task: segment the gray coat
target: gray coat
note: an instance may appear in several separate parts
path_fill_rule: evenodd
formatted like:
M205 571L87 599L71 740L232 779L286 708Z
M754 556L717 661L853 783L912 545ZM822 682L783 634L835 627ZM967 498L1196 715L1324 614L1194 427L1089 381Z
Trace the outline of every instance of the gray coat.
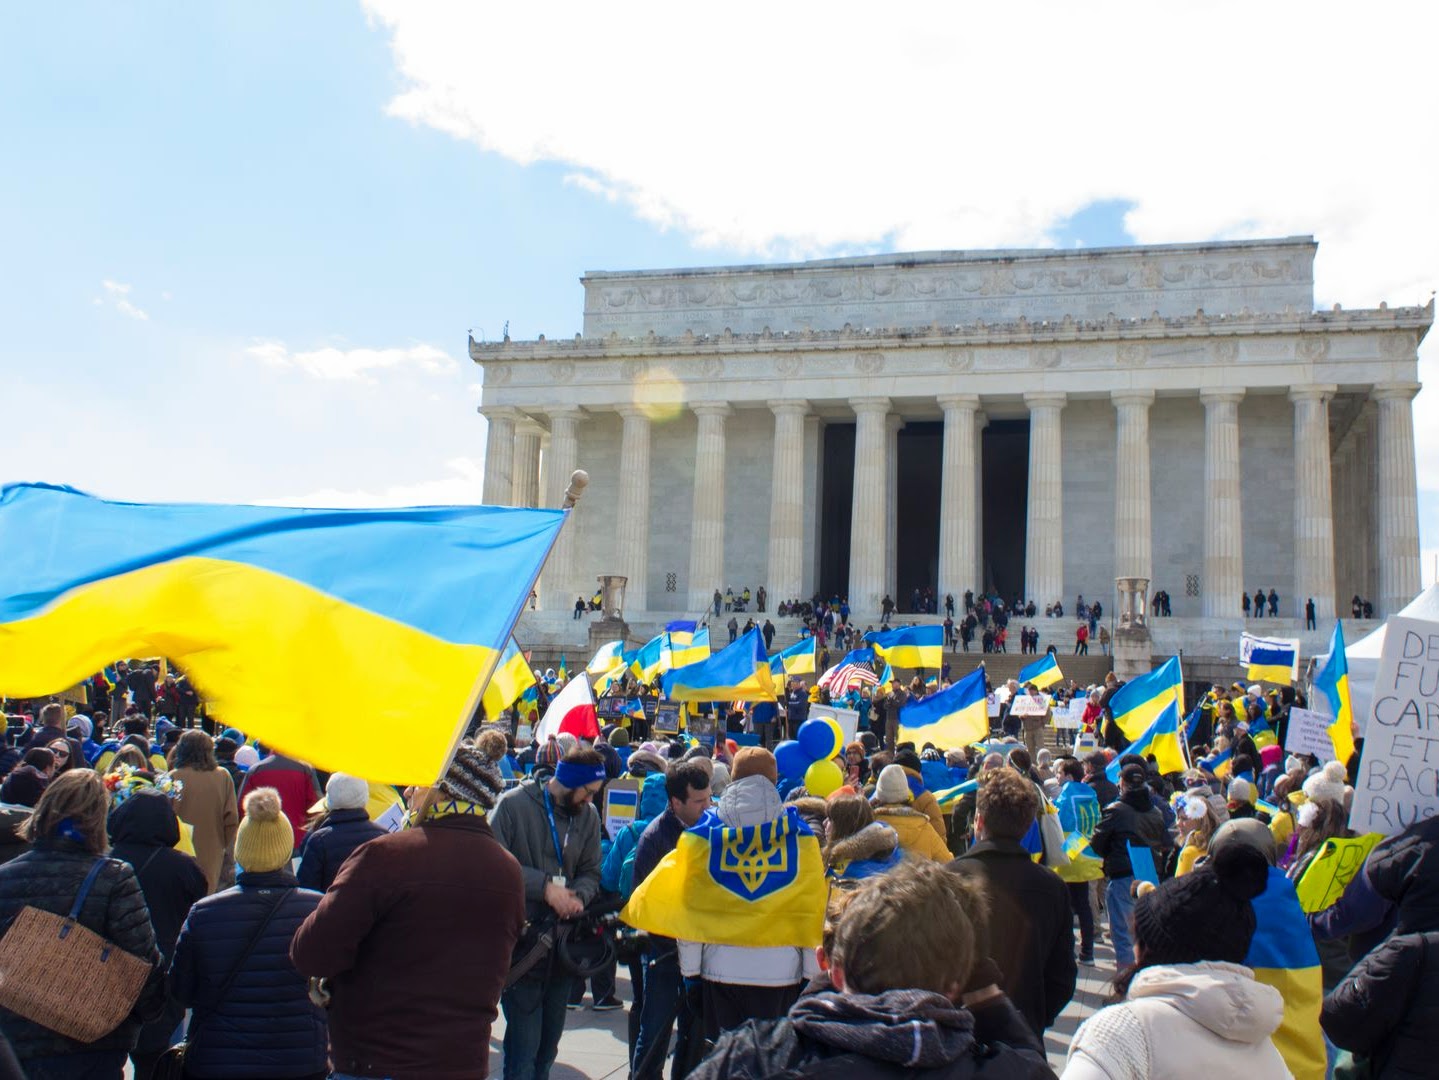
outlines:
M599 891L601 864L600 824L597 809L588 804L572 817L558 805L554 805L555 824L563 847L564 863L563 872L556 861L554 840L545 806L543 782L527 780L502 796L488 816L495 837L519 862L525 887L527 919L531 920L549 910L544 901L544 887L552 877L563 873L568 885L587 905Z

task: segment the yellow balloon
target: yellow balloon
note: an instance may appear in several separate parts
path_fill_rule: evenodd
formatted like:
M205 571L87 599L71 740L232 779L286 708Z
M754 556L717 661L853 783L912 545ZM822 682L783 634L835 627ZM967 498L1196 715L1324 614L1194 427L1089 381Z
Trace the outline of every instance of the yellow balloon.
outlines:
M834 749L831 756L838 756L843 752L844 746L844 734L837 721L831 717L819 717L825 724L832 729L834 736Z
M804 775L804 785L809 794L821 798L827 797L844 784L844 773L834 760L822 760L811 763Z

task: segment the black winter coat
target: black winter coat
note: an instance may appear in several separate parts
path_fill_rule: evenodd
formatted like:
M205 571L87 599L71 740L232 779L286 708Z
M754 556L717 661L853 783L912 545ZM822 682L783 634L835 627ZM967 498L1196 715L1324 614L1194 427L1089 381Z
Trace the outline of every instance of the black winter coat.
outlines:
M1378 845L1368 859L1364 872L1377 895L1396 906L1396 933L1421 932L1439 928L1439 817L1432 817L1409 828Z
M170 799L156 790L138 790L111 812L108 822L114 856L134 866L150 915L151 922L164 964L168 967L180 929L193 904L209 894L205 874L196 859L173 848L180 836L179 822ZM171 1045L171 1037L182 1020L185 1009L167 993L164 1011L159 1018L143 1025L135 1049L141 1053L156 1053Z
M364 808L335 810L329 813L323 825L308 834L302 849L300 864L296 876L301 887L326 892L345 861L354 850L367 841L386 834L385 828L373 822Z
M308 999L306 979L297 973L288 956L293 933L316 906L321 894L296 887L295 876L283 870L266 873L240 873L237 886L201 900L192 908L179 937L170 969L172 993L179 1002L193 1009L188 1031L191 1042L185 1061L187 1075L206 1078L288 1078L324 1072L327 1060L327 1023L325 1013ZM277 911L221 1002L215 998L279 890L285 891Z
M1110 879L1128 877L1133 873L1129 853L1129 843L1147 846L1154 852L1157 867L1160 861L1160 854L1173 845L1160 811L1153 806L1149 790L1145 788L1125 795L1105 808L1099 824L1090 841L1091 850L1101 857L1104 876Z
M1434 1032L1439 1029L1439 931L1394 935L1363 959L1322 1003L1321 1023L1328 1038L1342 1048L1369 1057L1375 1080L1415 1080L1434 1076Z
M93 1043L82 1044L0 1008L0 1028L21 1060L106 1050L133 1049L143 1019L159 1015L164 995L163 967L141 889L132 868L123 861L109 859L96 879L79 916L80 923L126 951L149 961L155 967L131 1014L116 1030ZM57 914L67 915L96 857L69 840L43 840L31 850L0 866L0 927L6 930L23 906L32 906Z

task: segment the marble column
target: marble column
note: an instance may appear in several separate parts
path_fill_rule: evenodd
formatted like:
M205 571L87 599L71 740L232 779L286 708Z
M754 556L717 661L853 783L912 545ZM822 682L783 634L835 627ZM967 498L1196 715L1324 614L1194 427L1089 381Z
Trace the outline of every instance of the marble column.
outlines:
M898 415L889 415L886 420L887 426L886 456L887 468L886 517L887 529L885 543L885 590L899 605L900 599L897 595L898 480L898 435L905 423ZM907 602L904 606L908 610Z
M585 503L582 498L560 531L543 570L540 589L540 606L546 610L570 610L577 596L582 594L588 599L593 593L594 581L580 578L577 567L581 541L579 535ZM553 509L562 506L571 475L579 467L577 429L585 414L579 407L563 407L549 410L550 444L544 471L543 506Z
M690 405L698 419L696 445L688 595L688 611L701 612L711 607L713 592L724 589L726 440L725 421L732 411L725 402L698 402Z
M484 477L483 502L488 505L509 505L513 497L513 472L516 414L513 409L501 407L480 408L488 423Z
M538 506L539 488L540 448L543 431L538 424L526 418L517 422L514 443L512 489L512 505L519 507L534 507Z
M1244 396L1243 388L1226 388L1201 392L1200 396L1205 409L1203 571L1202 583L1203 615L1208 618L1242 619L1241 593L1247 588L1243 579L1243 527L1238 407Z
M888 477L886 418L890 408L890 400L884 397L863 397L849 400L856 415L856 433L848 598L853 610L872 616L879 612L885 584L888 492Z
M775 418L771 494L771 511L766 588L771 611L781 600L786 601L803 595L804 515L804 451L806 418L809 406L806 400L774 400L767 403Z
M988 426L989 418L985 412L980 411L975 414L974 429L974 458L976 495L974 521L974 534L976 573L973 582L963 586L966 590L973 589L976 598L988 588L986 577L984 525L984 482L983 429ZM956 594L957 603L962 603L962 594Z
M803 586L800 592L788 599L807 598L819 591L820 583L819 547L823 526L824 503L822 496L825 486L823 421L819 416L811 414L804 417L804 444L806 485L803 559L804 565Z
M975 522L978 501L975 451L977 442L975 420L980 401L978 394L943 395L937 399L944 412L940 509L939 549L937 594L941 605L946 594L952 594L961 606L964 590L975 588L978 579ZM957 607L956 618L961 614Z
M1412 400L1419 389L1418 383L1385 383L1374 386L1371 396L1377 407L1377 430L1374 444L1377 454L1378 475L1375 514L1378 525L1376 615L1381 618L1398 612L1418 594L1420 589L1420 566L1415 449Z
M1064 596L1063 559L1064 547L1062 506L1063 488L1061 412L1068 398L1065 393L1031 393L1023 396L1030 415L1030 430L1026 538L1026 600L1033 600L1040 611Z
M1152 544L1149 410L1155 398L1153 390L1123 390L1110 393L1117 415L1116 457L1115 556L1115 576L1152 579Z
M1293 388L1289 396L1294 406L1295 484L1294 524L1295 536L1295 594L1291 603L1281 600L1281 612L1291 618L1303 618L1307 599L1313 599L1319 623L1332 620L1335 613L1334 549L1328 404L1338 388L1332 385L1310 385Z
M626 617L648 610L647 594L650 533L650 495L651 431L649 414L642 406L622 405L616 409L623 420L623 426L619 470L619 492L615 541L615 561L619 573L627 577L624 613Z

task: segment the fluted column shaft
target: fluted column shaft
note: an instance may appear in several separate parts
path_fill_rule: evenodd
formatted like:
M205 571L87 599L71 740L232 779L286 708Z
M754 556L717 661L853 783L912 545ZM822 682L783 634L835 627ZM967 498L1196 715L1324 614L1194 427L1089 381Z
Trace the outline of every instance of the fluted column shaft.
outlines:
M1153 579L1151 514L1150 435L1149 411L1155 397L1153 390L1136 391L1113 391L1111 397L1117 413L1116 450L1115 576Z
M808 403L802 400L778 400L767 402L775 418L771 497L771 519L768 555L767 591L772 605L803 595L804 486L804 451L805 425Z
M688 599L689 611L701 611L711 607L713 591L724 588L726 418L733 411L724 402L702 402L691 405L698 418L696 445Z
M580 549L577 533L581 524L584 502L580 501L559 533L543 571L540 590L541 606L547 610L569 610L581 592L588 598L595 583L578 580L577 553ZM570 407L550 411L550 444L544 472L543 506L553 509L561 508L571 475L578 467L578 425L584 414L581 409Z
M623 419L623 425L619 471L619 497L617 505L616 560L622 574L627 577L625 613L633 613L648 610L647 592L650 513L651 428L649 414L639 406L622 406L617 410Z
M1204 475L1206 509L1203 542L1203 613L1206 617L1238 619L1242 616L1241 594L1244 590L1242 533L1243 527L1238 407L1244 395L1243 389L1225 389L1200 394L1205 410L1205 442Z
M1416 383L1376 384L1371 395L1377 406L1377 436L1375 440L1378 463L1376 518L1378 522L1378 615L1382 617L1398 612L1419 593L1420 573L1416 470L1412 399L1420 387Z
M948 395L937 399L944 411L937 594L941 601L947 593L959 600L965 590L976 588L978 560L974 525L978 500L975 453L976 443L975 416L981 399L976 395Z
M1025 401L1030 413L1030 431L1026 542L1026 598L1034 601L1040 610L1063 597L1063 489L1061 412L1067 400L1064 393L1025 394Z
M519 507L537 507L539 497L539 472L542 429L531 421L523 420L518 423L514 440L512 490L512 505Z
M513 497L513 467L516 417L513 410L507 408L481 409L488 423L484 477L483 503L490 505L509 505Z
M1317 385L1294 388L1289 395L1294 407L1295 479L1294 527L1295 531L1295 598L1291 613L1302 618L1307 599L1313 599L1318 620L1331 620L1335 613L1334 553L1328 402L1337 390L1334 386Z
M849 600L852 608L865 612L879 611L884 589L888 495L887 430L886 419L890 406L889 398L852 398L850 403L856 414L856 434L849 579Z

